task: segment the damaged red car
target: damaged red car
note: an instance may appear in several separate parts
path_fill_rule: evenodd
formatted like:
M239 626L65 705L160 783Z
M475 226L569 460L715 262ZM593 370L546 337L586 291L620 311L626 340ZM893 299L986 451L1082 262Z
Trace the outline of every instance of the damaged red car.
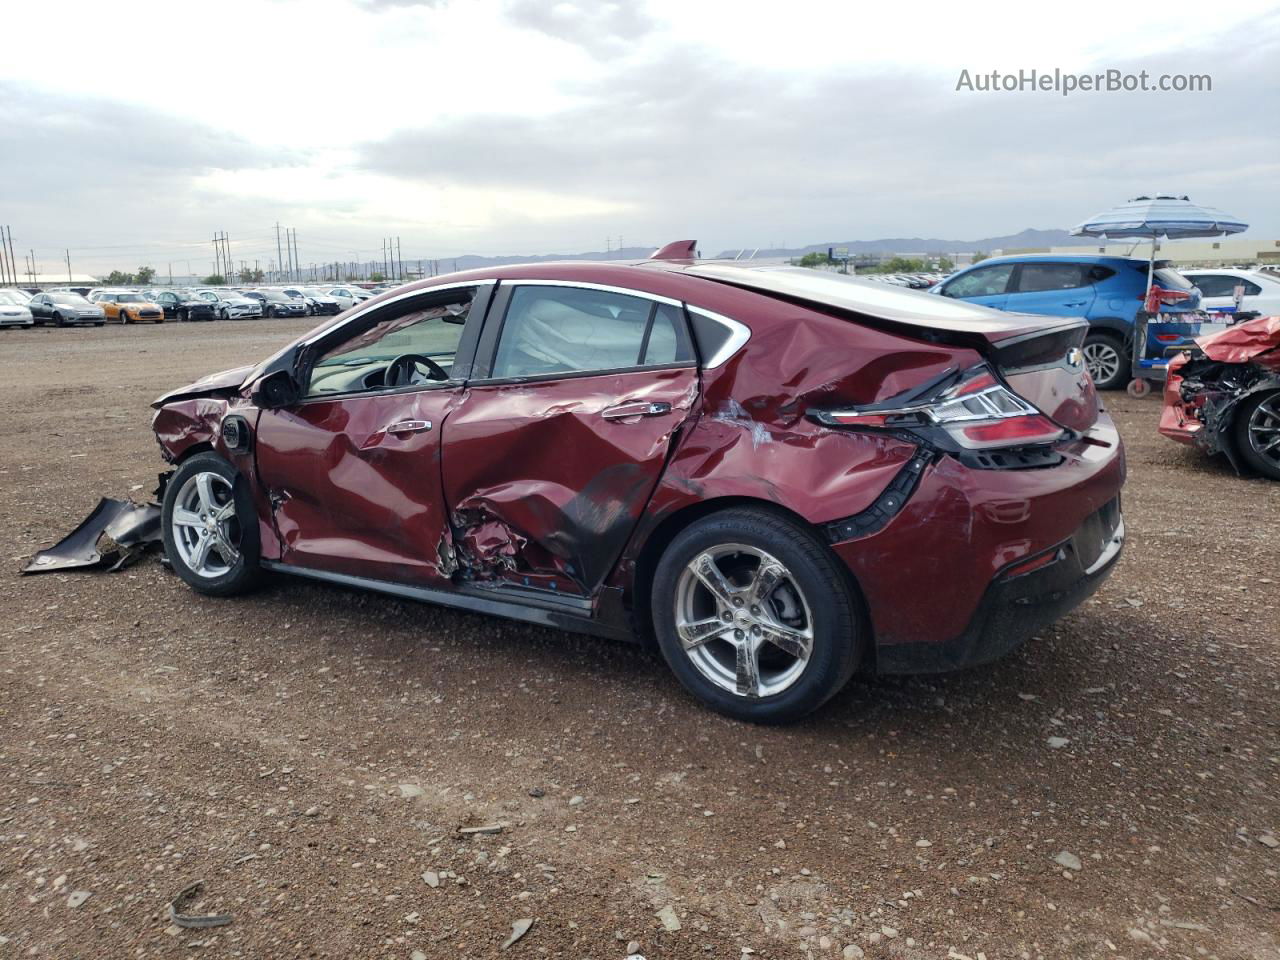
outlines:
M1224 454L1238 470L1250 470L1274 480L1280 480L1280 316L1253 318L1197 340L1194 348L1181 353L1169 361L1159 433L1212 454Z
M163 543L174 570L198 592L220 595L246 590L267 572L284 573L563 628L654 643L685 688L714 709L753 722L785 722L819 707L860 668L886 673L943 671L993 660L1080 603L1113 570L1124 541L1119 495L1125 476L1124 448L1083 367L1084 321L1017 315L807 269L754 267L694 260L692 245L681 241L639 264L565 263L511 266L431 278L357 305L255 366L217 374L157 399L153 426L172 471L163 494Z

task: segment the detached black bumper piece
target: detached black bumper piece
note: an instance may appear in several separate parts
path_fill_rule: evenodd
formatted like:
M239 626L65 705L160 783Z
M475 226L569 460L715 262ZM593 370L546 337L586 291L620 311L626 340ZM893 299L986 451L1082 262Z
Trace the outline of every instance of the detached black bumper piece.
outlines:
M1122 552L1125 534L1118 497L1087 519L1069 540L1033 557L1013 563L992 581L964 632L954 640L938 643L916 643L879 646L876 651L876 672L882 674L918 674L947 672L997 661L1089 598L1112 572Z
M72 569L106 568L113 571L120 569L137 559L149 548L160 543L161 508L157 503L139 504L133 502L103 498L89 515L66 537L52 548L38 552L22 573L33 574ZM111 544L105 552L99 547L104 535Z

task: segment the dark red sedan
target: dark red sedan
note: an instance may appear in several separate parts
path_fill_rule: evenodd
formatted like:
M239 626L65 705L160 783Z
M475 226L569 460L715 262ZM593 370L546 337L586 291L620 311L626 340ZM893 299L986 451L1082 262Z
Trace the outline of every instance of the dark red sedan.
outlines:
M823 704L861 667L887 674L946 670L995 659L1090 595L1114 567L1124 539L1119 496L1126 469L1118 432L1100 407L1082 359L1085 322L1012 314L818 271L695 261L683 242L640 264L566 263L514 266L442 276L390 291L331 320L256 366L214 375L156 400L154 428L172 472L162 503L165 548L175 571L197 591L224 596L248 588L270 570L569 629L655 642L682 683L703 702L734 717L763 722L791 721Z

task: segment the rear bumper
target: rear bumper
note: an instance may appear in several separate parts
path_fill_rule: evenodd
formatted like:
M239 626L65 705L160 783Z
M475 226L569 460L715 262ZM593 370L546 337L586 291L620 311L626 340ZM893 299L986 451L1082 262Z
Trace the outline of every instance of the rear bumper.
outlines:
M1099 514L1116 502L1126 474L1124 450L1112 421L1104 413L1086 438L1061 447L1063 463L1036 469L971 469L946 456L928 469L900 512L876 533L832 545L862 588L874 636L878 669L884 672L911 672L949 669L996 658L1066 612L1095 591L1119 557L1119 544L1100 566L1081 543ZM1029 563L1057 551L1063 555L1050 564ZM1036 569L1019 577L1010 574L1030 565Z
M876 667L880 674L912 674L945 672L992 662L1008 654L1036 633L1055 622L1093 594L1113 570L1121 555L1125 534L1122 518L1106 539L1099 555L1094 556L1094 547L1085 545L1086 538L1092 539L1086 522L1078 535L1060 545L1052 554L1056 558L1049 564L1018 576L1016 570L993 581L979 602L977 610L961 635L943 643L912 643L878 647ZM1114 510L1119 515L1118 500Z

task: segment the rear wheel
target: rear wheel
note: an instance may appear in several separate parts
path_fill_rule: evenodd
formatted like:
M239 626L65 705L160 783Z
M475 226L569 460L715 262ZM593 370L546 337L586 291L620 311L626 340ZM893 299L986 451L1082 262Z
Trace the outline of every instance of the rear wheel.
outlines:
M260 545L256 513L245 481L231 464L215 453L204 453L191 457L177 469L167 484L162 511L162 533L165 550L175 572L196 591L211 595L224 596L242 592L257 584L263 574L259 565Z
M1273 480L1280 480L1280 390L1257 394L1245 400L1238 408L1233 427L1236 448L1242 458L1259 473Z
M682 684L709 707L740 720L763 723L788 723L818 708L844 686L856 668L863 645L857 599L844 568L808 531L772 511L736 507L705 517L679 534L663 554L655 574L651 602L654 627L663 656Z
M1129 365L1122 338L1112 333L1099 331L1088 333L1083 348L1085 364L1097 388L1101 390L1122 389L1130 378Z

